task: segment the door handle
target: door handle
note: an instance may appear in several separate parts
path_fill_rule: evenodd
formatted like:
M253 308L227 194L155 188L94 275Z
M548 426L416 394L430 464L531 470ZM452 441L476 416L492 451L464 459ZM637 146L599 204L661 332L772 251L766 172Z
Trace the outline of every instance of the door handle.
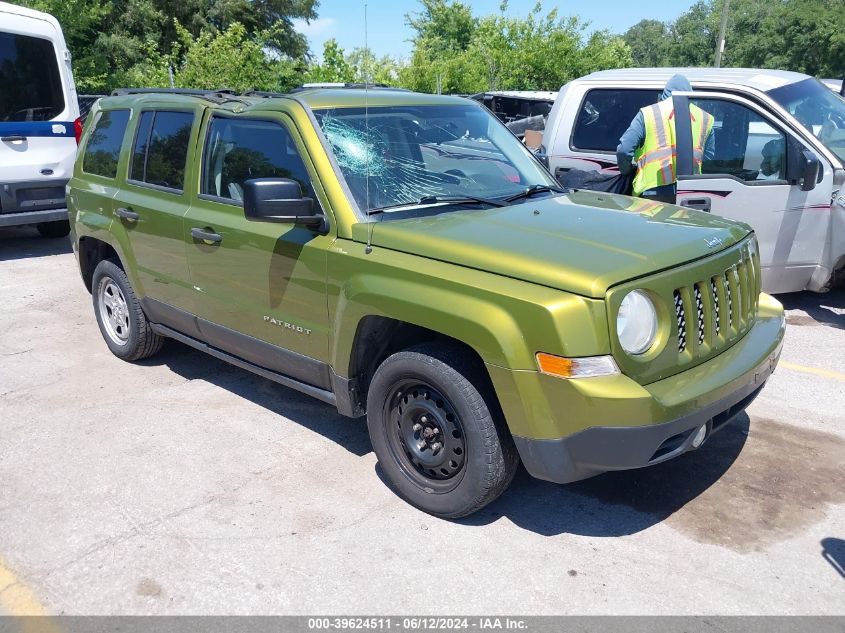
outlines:
M195 227L191 229L191 234L193 238L204 241L217 243L221 242L223 238L220 234L201 228Z
M689 198L681 200L679 204L682 206L706 212L711 212L711 199L707 197L705 198Z
M115 211L115 215L120 218L128 220L133 222L139 220L140 215L128 208L117 208Z

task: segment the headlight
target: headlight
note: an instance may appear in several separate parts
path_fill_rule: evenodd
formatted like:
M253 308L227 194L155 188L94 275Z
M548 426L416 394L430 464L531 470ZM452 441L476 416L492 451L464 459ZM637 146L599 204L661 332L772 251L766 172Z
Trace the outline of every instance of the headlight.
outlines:
M628 293L622 301L617 316L617 335L623 349L628 353L634 355L641 354L648 350L654 342L657 334L657 314L654 304L645 292L641 290L635 290Z

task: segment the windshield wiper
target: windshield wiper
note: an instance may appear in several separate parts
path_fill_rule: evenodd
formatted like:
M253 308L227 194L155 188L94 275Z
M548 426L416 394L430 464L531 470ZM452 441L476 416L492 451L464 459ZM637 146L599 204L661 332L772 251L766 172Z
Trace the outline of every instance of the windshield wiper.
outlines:
M504 207L508 204L500 200L491 199L473 196L438 196L432 195L422 197L416 202L407 202L370 209L367 215L373 215L387 210L405 207L415 207L440 203L455 204L487 204L496 207Z
M537 193L544 193L548 192L561 193L568 193L568 190L563 188L539 184L534 184L520 192L504 198L504 201L509 203L530 197Z
M418 204L422 205L439 203L464 204L470 204L474 203L481 204L487 204L496 207L500 207L507 206L503 201L474 196L440 196L432 195L423 197L419 200Z

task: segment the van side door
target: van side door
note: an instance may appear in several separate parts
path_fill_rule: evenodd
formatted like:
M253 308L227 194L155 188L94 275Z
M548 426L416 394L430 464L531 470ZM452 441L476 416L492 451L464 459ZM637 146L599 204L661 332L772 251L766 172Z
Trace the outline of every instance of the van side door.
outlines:
M65 208L65 185L71 176L77 149L75 133L79 112L69 64L69 57L60 31L48 21L6 12L0 6L0 213L7 214Z
M136 288L148 317L155 322L167 321L166 316L161 313L161 304L189 310L192 295L183 230L183 219L188 209L189 199L186 182L189 148L195 147L202 107L181 103L178 107L146 101L142 107L133 111L134 132L129 142L125 185L120 188L114 200L115 232L122 233L125 254L134 264L140 288Z
M716 118L711 133L714 138L714 156L704 158L700 174L678 174L677 204L747 223L755 230L759 242L764 290L775 293L799 291L807 287L814 272L822 259L827 239L834 169L822 156L818 183L810 191L803 190L797 178L788 172L788 165L807 145L782 122L754 102L736 95L697 92L688 95L690 102ZM680 155L682 142L692 143L691 139L678 139Z

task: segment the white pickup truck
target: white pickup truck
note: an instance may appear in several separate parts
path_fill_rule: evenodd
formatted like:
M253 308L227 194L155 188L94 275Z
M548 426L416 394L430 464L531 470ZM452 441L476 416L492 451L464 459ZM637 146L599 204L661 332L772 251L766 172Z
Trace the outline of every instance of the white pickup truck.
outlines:
M703 162L702 173L678 173L677 203L751 224L759 239L764 289L771 293L826 290L845 266L845 101L817 80L803 74L781 71L745 69L663 68L659 69L625 69L597 72L566 84L560 89L544 130L543 145L552 172L560 178L569 169L618 172L616 150L620 138L640 108L656 102L668 78L682 72L694 86L691 93L674 93L685 108L692 102L714 116L715 156Z

